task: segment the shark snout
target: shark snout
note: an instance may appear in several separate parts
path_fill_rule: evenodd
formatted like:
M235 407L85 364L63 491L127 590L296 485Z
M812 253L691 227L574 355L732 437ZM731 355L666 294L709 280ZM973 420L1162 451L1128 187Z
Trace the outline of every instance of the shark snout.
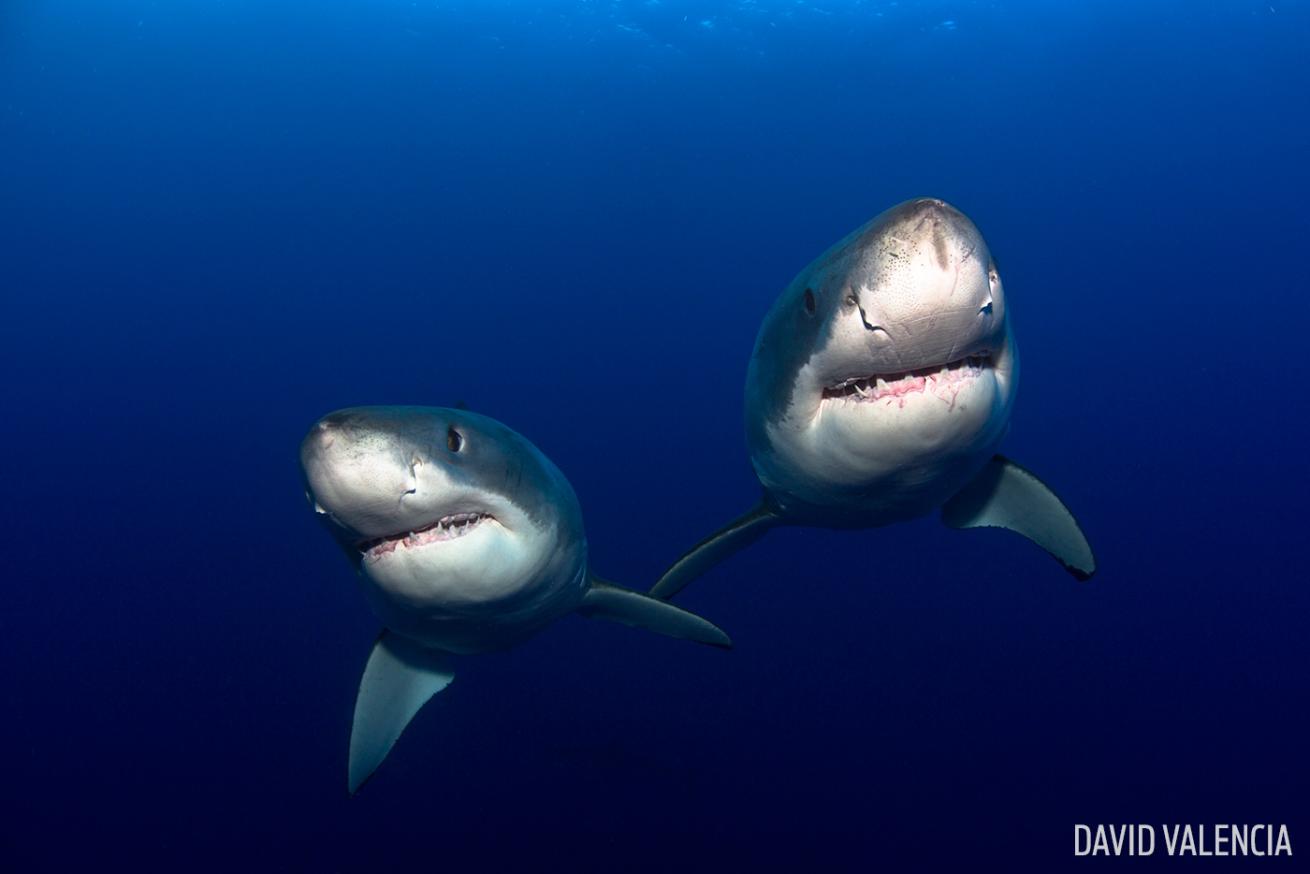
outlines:
M300 457L307 486L315 504L347 528L365 535L386 534L410 524L408 502L418 489L418 475L423 466L423 460L409 441L381 424L348 412L328 415L311 426L302 443Z
M922 197L901 206L901 214L893 219L892 235L904 241L911 247L929 256L924 260L947 272L960 263L969 259L981 243L981 237L969 219L953 207L941 200Z
M306 439L306 444L312 444L311 448L316 451L325 451L331 448L336 438L337 426L327 419L323 419L314 425Z
M842 322L833 329L827 371L840 378L867 372L903 372L938 366L994 352L1005 334L1003 297L990 253L978 230L964 214L938 198L920 198L897 205L875 219L853 243L848 256L832 262L836 275L828 279L846 294L843 307L833 310Z

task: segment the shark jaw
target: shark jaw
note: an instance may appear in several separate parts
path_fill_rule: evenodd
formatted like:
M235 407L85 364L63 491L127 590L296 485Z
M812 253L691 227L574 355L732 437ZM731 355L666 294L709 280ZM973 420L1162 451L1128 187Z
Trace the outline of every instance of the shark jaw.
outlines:
M960 392L992 369L991 354L984 352L936 366L892 373L868 375L848 378L823 388L821 394L823 405L838 404L868 404L883 402L880 406L904 408L907 398L913 395L937 396L953 407Z
M399 550L409 551L465 537L479 527L488 524L499 524L493 515L480 512L464 512L445 515L426 526L405 532L361 541L357 546L365 561L378 561L383 557Z

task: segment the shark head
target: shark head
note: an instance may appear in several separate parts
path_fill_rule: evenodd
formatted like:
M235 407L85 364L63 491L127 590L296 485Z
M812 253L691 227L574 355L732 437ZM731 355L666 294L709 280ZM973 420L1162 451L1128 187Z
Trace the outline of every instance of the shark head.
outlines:
M564 475L526 439L495 420L460 409L380 406L342 409L315 422L301 444L300 455L309 500L366 579L371 604L387 626L418 639L458 651L481 648L479 643L464 639L481 621L502 626L533 614L546 619L572 608L581 594L586 551L579 504Z
M1000 274L980 233L966 216L938 199L918 199L895 206L861 227L804 269L776 302L762 328L751 364L747 393L748 437L758 475L782 502L828 506L859 503L889 520L928 511L964 484L990 456L1006 428L1017 371Z

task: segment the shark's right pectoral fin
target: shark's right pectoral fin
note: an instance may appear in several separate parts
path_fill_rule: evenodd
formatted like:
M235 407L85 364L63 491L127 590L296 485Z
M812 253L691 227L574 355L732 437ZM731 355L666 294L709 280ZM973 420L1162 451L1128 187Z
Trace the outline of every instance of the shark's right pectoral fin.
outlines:
M1073 515L1058 497L1033 474L1004 457L997 454L970 483L943 506L941 519L952 528L997 527L1012 530L1038 545L1062 563L1071 574L1082 581L1090 578L1096 570L1095 558L1088 542Z
M671 598L711 567L756 541L770 529L780 523L780 518L767 496L752 509L698 543L689 550L671 566L649 591L651 596L666 600Z
M431 697L445 688L454 678L450 654L425 648L389 631L383 631L375 643L362 677L357 697L350 741L348 776L349 791L354 794L383 761L411 719Z

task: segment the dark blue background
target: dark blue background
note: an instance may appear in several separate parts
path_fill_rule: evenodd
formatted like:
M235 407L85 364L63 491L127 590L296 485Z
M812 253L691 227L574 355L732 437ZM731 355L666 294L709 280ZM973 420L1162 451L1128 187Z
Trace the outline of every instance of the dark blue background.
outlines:
M360 870L897 868L952 862L1051 869L1071 863L1074 822L1289 822L1297 854L1309 853L1307 670L1305 331L1308 323L1308 15L1303 3L826 3L121 2L10 0L0 11L0 471L9 555L0 620L1 866L18 870L131 860L135 865ZM304 506L294 450L316 416L351 403L467 403L527 434L569 475L582 500L597 571L643 588L685 547L755 499L741 432L741 384L756 329L775 294L821 249L884 207L917 194L945 197L976 219L1001 265L1025 367L1007 453L1043 476L1073 507L1099 552L1101 574L1081 586L1019 537L947 530L932 520L871 532L779 531L709 575L681 601L725 626L738 646L727 654L570 617L513 653L466 660L457 682L417 718L377 776L356 799L345 796L345 753L355 687L375 629L345 563Z

